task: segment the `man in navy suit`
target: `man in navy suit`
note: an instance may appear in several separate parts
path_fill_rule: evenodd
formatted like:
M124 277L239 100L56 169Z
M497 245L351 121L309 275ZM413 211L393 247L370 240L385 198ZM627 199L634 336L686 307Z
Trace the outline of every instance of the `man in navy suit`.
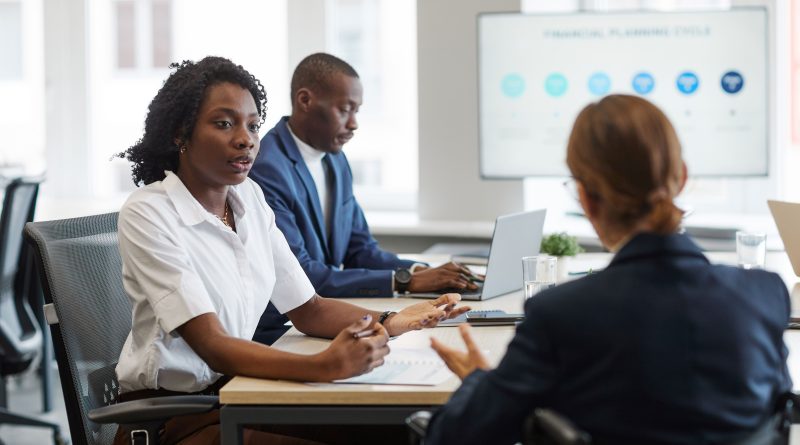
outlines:
M292 115L281 119L261 141L260 153L251 170L250 177L262 187L268 203L275 213L276 222L318 293L326 297L392 297L397 291L427 292L445 288L472 289L477 288L469 279L470 271L463 266L452 263L435 268L400 259L395 254L382 250L371 235L362 210L353 194L351 169L342 148L352 137L358 127L356 116L362 103L362 86L356 71L344 61L328 54L316 53L303 59L294 72L291 84ZM269 344L285 330L279 328L287 320L270 305L261 320L255 339Z

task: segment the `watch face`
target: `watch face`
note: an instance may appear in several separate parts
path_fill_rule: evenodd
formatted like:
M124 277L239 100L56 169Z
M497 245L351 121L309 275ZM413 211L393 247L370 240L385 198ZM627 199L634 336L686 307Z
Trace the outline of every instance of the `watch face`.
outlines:
M398 269L395 273L395 279L398 283L402 283L404 284L409 283L411 278L411 274L409 270L405 269Z

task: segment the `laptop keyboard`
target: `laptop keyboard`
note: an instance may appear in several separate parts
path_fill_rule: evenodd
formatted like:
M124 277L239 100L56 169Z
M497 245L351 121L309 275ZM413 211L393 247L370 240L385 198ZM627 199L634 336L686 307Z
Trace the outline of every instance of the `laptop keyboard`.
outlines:
M447 288L439 290L438 292L443 294L446 293L458 293L462 295L481 295L483 287L483 283L476 283L478 286L478 288L474 290L463 289L453 288Z

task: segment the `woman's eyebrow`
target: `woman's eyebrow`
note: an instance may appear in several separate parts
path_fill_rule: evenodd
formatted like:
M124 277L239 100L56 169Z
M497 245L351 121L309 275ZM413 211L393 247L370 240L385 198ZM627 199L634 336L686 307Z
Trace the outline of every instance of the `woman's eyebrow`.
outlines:
M216 113L220 112L228 115L235 116L242 114L238 111L232 108L224 107L218 107L210 110L209 113ZM255 117L259 116L257 112L254 112L247 115L248 118Z

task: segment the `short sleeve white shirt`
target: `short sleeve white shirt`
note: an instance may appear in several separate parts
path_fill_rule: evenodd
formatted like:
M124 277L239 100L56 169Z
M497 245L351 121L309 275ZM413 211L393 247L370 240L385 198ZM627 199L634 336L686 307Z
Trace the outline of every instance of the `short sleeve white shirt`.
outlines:
M175 174L166 171L166 178L139 189L131 195L120 211L118 228L124 287L132 302L132 329L123 347L116 370L122 392L144 389L164 389L183 392L200 391L221 377L202 360L177 333L176 329L193 318L206 313L215 313L229 335L251 340L261 316L270 300L282 314L302 305L314 295L314 289L275 223L274 213L266 203L261 189L250 179L230 188L228 201L236 223L236 233L203 208Z

